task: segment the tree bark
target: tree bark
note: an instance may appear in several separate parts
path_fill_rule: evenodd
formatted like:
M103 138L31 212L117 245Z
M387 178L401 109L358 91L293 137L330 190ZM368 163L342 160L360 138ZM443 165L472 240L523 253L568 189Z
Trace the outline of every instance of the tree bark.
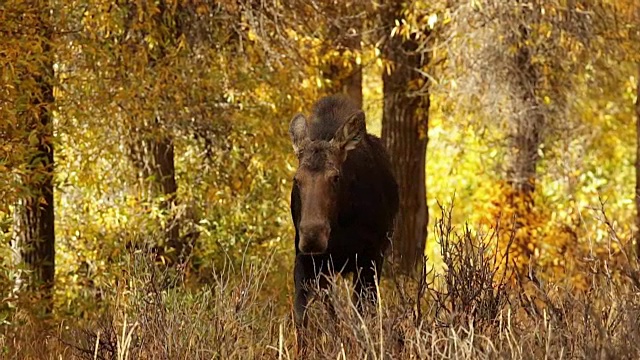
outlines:
M529 37L529 30L525 25L521 25L520 30L519 48L514 59L516 72L514 77L519 98L520 105L512 119L511 131L510 154L508 174L508 181L514 191L530 201L535 188L535 183L539 158L538 150L542 142L542 133L544 125L544 115L541 111L536 94L540 76L532 60L531 52L526 43Z
M178 204L177 197L178 186L175 171L175 159L173 138L162 126L159 121L152 123L145 121L139 126L132 124L129 132L133 135L131 139L127 139L129 150L129 156L138 172L139 180L150 201L161 197L160 208L166 217L166 224L162 230L164 234L164 243L158 243L153 245L158 254L171 265L184 263L189 254L190 246L186 245L180 235L180 220L176 210Z
M533 49L530 43L530 26L538 22L538 3L533 3L534 7L522 6L521 23L517 31L513 35L513 42L518 48L513 59L512 71L508 81L512 81L513 93L514 112L510 119L510 139L506 162L507 166L507 182L510 187L507 200L515 218L514 231L528 227L534 207L534 195L537 177L537 166L540 159L539 150L544 138L545 122L546 118L540 98L539 92L541 87L542 76L538 68L533 62ZM509 251L513 253L513 257L518 259L517 263L520 270L525 269L525 265L534 254L530 244L531 239L524 237L520 237L512 244Z
M635 194L636 214L636 254L640 259L640 63L637 64L638 70L637 78L636 95L637 96L635 105L636 119L636 130L637 132L636 137L637 141L635 166L636 174Z
M28 155L27 173L24 182L27 192L15 206L13 247L16 251L17 259L29 273L20 276L17 284L19 288L22 282L26 282L27 287L41 292L46 312L52 311L55 268L54 187L53 181L54 173L54 158L52 113L54 104L53 79L54 74L51 50L52 34L49 23L44 17L47 12L42 10L36 26L40 33L42 64L37 68L38 73L25 75L32 77L37 85L37 89L31 89L30 110L23 112L25 128L25 142L33 143L32 153Z
M145 159L144 179L148 182L150 197L162 196L163 200L160 206L167 216L167 223L164 229L166 246L169 250L167 256L170 263L176 264L180 264L184 262L188 254L184 252L188 249L187 248L180 237L180 223L175 211L177 204L177 190L178 188L175 175L175 160L173 138L169 135L163 134L159 136L154 136L152 140L143 140Z
M155 109L158 113L155 119L145 120L131 126L131 132L135 137L129 144L131 157L136 167L140 172L142 181L150 199L163 198L160 207L166 216L166 224L162 230L164 234L164 244L155 244L156 251L171 265L183 264L188 257L190 248L180 236L180 220L176 213L178 188L175 173L174 141L167 122L161 109ZM157 66L167 55L166 44L175 44L183 34L183 30L186 26L182 17L188 10L180 3L175 9L165 1L159 1L158 6L158 12L153 18L156 25L170 27L165 39L155 48L147 66L150 72L156 70ZM130 10L128 31L137 35L131 37L137 41L142 41L148 34L134 30L134 22L137 17L137 11L145 11L134 5Z
M382 139L390 156L392 165L399 187L400 207L392 242L392 260L404 274L412 274L423 259L427 234L428 214L426 199L425 167L428 136L428 114L430 103L428 91L428 80L417 69L422 69L428 62L427 55L418 52L418 43L413 39L403 39L397 34L384 41L382 52L384 59L390 63L390 71L383 72L383 92L384 96L382 128ZM387 35L395 25L395 20L401 18L401 10L400 1L382 12L382 24ZM420 94L416 88L416 83L420 88Z

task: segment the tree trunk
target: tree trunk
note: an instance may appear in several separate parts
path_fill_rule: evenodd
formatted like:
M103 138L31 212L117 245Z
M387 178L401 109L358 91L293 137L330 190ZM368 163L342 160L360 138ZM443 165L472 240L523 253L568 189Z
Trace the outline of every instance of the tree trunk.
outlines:
M544 138L545 120L544 106L540 101L538 92L541 87L542 74L533 62L533 49L530 43L530 24L538 23L538 12L536 4L536 8L521 6L522 18L518 31L513 34L513 42L518 48L513 60L512 70L509 81L512 81L514 111L510 119L510 142L506 161L507 165L507 182L510 187L508 195L508 206L512 209L515 222L514 226L515 232L522 228L526 229L530 227L532 218L531 214L534 208L534 195L537 177L537 166L540 159L539 150ZM519 271L525 271L529 259L534 255L535 239L529 236L520 236L511 244L507 242L501 244L504 250L508 249L517 266Z
M635 165L636 175L635 196L636 212L636 254L640 259L640 63L638 63L637 86L636 90L637 94L636 103L635 103L637 140L636 157Z
M130 133L134 135L132 139L128 139L129 155L139 173L139 178L149 200L161 197L160 208L166 216L166 224L163 229L164 237L164 244L154 244L159 255L163 256L170 265L181 264L188 258L190 248L184 244L180 236L180 221L176 213L178 188L175 171L175 162L173 138L163 129L159 121L153 123L145 121L141 126L132 125Z
M384 59L390 63L390 71L383 73L383 92L384 96L382 128L382 140L389 153L394 173L398 182L400 195L400 208L396 223L392 246L392 260L404 274L412 274L423 258L427 233L428 213L426 194L425 171L428 123L428 114L430 103L427 87L427 79L415 69L422 69L428 62L427 55L416 52L418 45L413 39L404 39L397 35L386 39L382 51ZM395 20L401 18L401 7L396 3L393 7L382 13L382 23L387 35L395 25ZM419 95L415 84L421 87Z
M55 266L54 191L53 179L54 175L53 127L52 116L54 100L52 80L54 75L51 50L51 32L47 20L40 18L37 25L41 35L42 62L36 74L26 74L32 77L37 85L37 89L31 89L30 110L24 112L25 142L33 143L32 153L28 155L28 162L24 185L27 192L15 206L14 219L15 219L13 245L18 262L22 264L29 273L18 278L18 289L23 281L32 289L41 291L46 312L51 312L53 304L53 297ZM48 12L42 11L40 17Z
M523 25L520 30L519 48L514 59L516 72L514 76L519 98L515 100L520 103L516 112L513 116L511 127L508 181L515 192L521 195L530 202L535 189L536 171L539 155L538 151L542 141L542 132L544 125L544 117L536 96L536 91L540 77L537 70L533 64L531 52L526 43L529 37L529 30Z
M170 128L162 110L161 105L155 104L157 115L154 119L145 119L131 126L131 133L135 135L129 144L131 157L141 176L141 181L146 190L150 200L163 197L160 207L166 217L166 224L162 230L164 234L164 244L153 244L157 251L171 266L183 264L189 255L190 248L180 236L180 219L176 213L177 201L177 185L175 173L174 144ZM158 6L158 12L153 16L156 26L167 26L171 29L155 48L147 66L148 71L153 72L167 55L165 44L175 44L183 34L184 23L183 16L186 18L189 10L179 3L174 9L167 1L159 1ZM140 34L133 24L138 15L137 11L145 11L134 5L130 10L127 26L130 33L136 35L131 37L141 42L148 34L142 30ZM157 99L150 100L144 99L142 101L157 101Z
M348 23L340 23L332 25L329 31L329 39L337 39L330 44L336 48L341 55L333 59L329 64L325 64L323 75L325 79L330 80L327 89L328 95L339 93L347 94L361 109L363 104L362 85L362 66L356 60L356 54L359 54L361 50L361 26L359 21L352 21ZM351 55L347 64L344 63L344 54L347 50ZM334 49L326 49L330 51Z
M180 237L180 223L176 213L177 197L177 184L175 174L174 147L173 139L168 135L163 135L158 138L150 141L145 142L148 165L146 179L150 179L151 183L149 184L152 196L162 196L164 199L161 204L161 208L167 216L167 223L164 229L165 235L166 246L169 250L168 257L171 263L178 264L183 263L186 259L185 247Z

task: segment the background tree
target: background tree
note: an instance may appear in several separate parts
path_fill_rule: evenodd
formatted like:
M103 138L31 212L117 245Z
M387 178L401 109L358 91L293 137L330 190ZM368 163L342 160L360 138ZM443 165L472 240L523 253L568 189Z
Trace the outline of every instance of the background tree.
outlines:
M640 230L640 65L639 63L638 68L636 91L636 103L635 107L636 117L637 148L635 165L636 175L635 200L636 208L636 228ZM636 233L636 253L640 258L640 243L639 238Z
M15 177L20 190L14 194L16 201L13 206L13 245L19 266L23 267L23 272L18 278L19 283L26 282L27 287L38 291L44 299L44 309L52 311L55 265L54 165L54 62L56 47L54 42L55 26L51 13L53 9L48 1L39 1L29 5L9 2L2 13L0 32L6 40L3 45L2 70L2 126L0 132L9 148L2 158L9 175Z
M116 130L117 136L128 148L127 155L134 166L136 181L140 186L141 200L149 206L146 211L154 213L159 218L153 223L162 224L160 228L149 226L151 233L164 233L163 240L149 245L157 249L162 260L174 264L184 263L194 245L194 223L198 221L188 209L200 207L192 201L179 202L175 142L177 137L191 136L206 147L207 159L211 159L215 135L223 136L228 110L236 105L226 97L229 79L220 73L222 67L212 64L225 56L213 50L232 51L232 41L236 39L229 15L220 4L188 3L160 2L156 3L122 4L112 6L106 18L101 9L85 23L86 34L98 40L85 42L86 64L98 62L105 64L102 69L91 69L97 79L98 88L90 100L101 104L106 98L122 127Z
M570 139L581 125L570 115L573 105L568 96L577 86L576 72L585 71L583 65L589 62L589 52L596 29L595 22L585 11L596 4L577 4L572 2L565 7L553 2L515 0L504 2L488 2L484 4L461 5L459 13L467 22L456 22L457 31L469 31L470 35L458 43L471 51L464 52L457 48L448 50L454 57L452 64L463 64L461 70L464 74L457 84L461 84L455 91L469 101L457 103L464 107L480 105L484 110L480 126L504 133L504 138L494 140L504 145L503 161L495 165L501 168L501 198L493 212L496 217L514 218L519 235L510 247L513 256L525 265L536 252L538 245L531 234L544 221L534 204L538 198L535 185L540 181L541 160L555 152L560 142Z
M541 99L538 98L540 82L540 70L533 61L531 45L531 28L536 27L539 22L540 9L536 3L529 6L520 2L515 5L520 8L515 10L521 19L513 43L517 48L513 61L512 74L515 83L513 87L515 93L514 95L522 109L513 113L512 132L509 136L511 141L510 147L511 157L508 167L508 182L513 189L524 198L529 203L535 189L536 171L539 155L539 149L542 143L545 120L545 115L542 110L544 105L540 103Z
M176 179L174 149L171 121L168 117L172 116L171 112L166 113L151 100L148 118L134 118L130 130L133 140L130 144L130 155L139 173L140 179L146 188L150 200L161 198L160 208L165 214L164 226L165 240L163 244L159 244L160 255L173 264L184 262L190 251L190 245L180 235L180 221L177 209L177 193L178 187ZM180 3L174 4L165 1L161 1L156 4L132 4L123 8L127 11L124 31L118 43L126 49L138 49L146 47L145 41L151 46L147 49L149 58L145 71L158 72L157 63L167 62L167 56L177 48L178 42L187 40L185 32L189 14L185 7L190 5ZM145 96L141 94L141 100L146 101ZM127 73L121 75L126 79Z
M417 40L418 36L429 37L429 32L424 33L422 29L412 29L407 26L400 27L397 25L404 22L406 7L403 1L394 1L380 8L380 20L383 31L382 57L386 62L386 68L382 76L384 98L382 124L382 140L388 150L395 175L399 186L400 200L400 208L393 237L392 255L402 272L412 273L423 257L427 233L428 215L426 200L425 172L426 150L428 138L428 125L430 102L428 80L424 73L429 62L428 53Z
M511 44L517 48L513 57L513 62L508 71L508 77L511 81L512 100L515 108L510 120L509 147L507 161L507 182L512 192L509 196L511 205L515 209L516 225L518 229L527 226L527 217L531 217L531 209L534 205L533 197L537 176L537 169L546 130L545 126L547 115L541 96L542 90L541 68L533 60L536 49L532 48L533 41L530 36L540 24L541 7L535 1L529 5L519 1L515 3L515 17L520 21ZM533 250L530 246L524 245L519 248L521 258L528 259L533 255Z

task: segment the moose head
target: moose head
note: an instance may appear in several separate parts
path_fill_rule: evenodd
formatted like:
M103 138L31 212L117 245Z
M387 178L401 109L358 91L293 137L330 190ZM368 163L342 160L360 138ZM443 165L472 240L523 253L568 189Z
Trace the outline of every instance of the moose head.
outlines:
M301 216L299 226L299 250L306 254L315 254L324 253L328 248L332 225L336 223L341 203L346 195L345 186L349 184L349 179L345 179L344 165L350 152L359 147L366 138L366 126L364 113L360 110L348 116L337 129L330 140L323 138L314 139L310 135L310 122L301 114L295 116L290 123L289 132L295 152L299 160L299 165L294 177L294 186L298 189L301 202Z

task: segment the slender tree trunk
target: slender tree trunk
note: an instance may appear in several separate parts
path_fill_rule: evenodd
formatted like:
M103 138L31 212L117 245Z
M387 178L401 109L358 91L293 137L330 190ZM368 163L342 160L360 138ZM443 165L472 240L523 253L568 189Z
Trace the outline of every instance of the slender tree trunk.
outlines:
M346 94L361 108L363 104L362 85L362 65L356 61L355 54L359 54L361 50L361 25L359 21L351 21L350 23L334 24L329 31L329 35L330 39L338 39L331 45L336 47L342 56L335 59L332 63L326 64L322 76L331 81L326 92L330 94L342 93ZM345 65L342 57L346 51L350 52L351 56L347 64Z
M178 188L175 171L175 159L173 137L161 128L160 121L149 122L145 121L141 126L132 126L130 132L134 137L128 140L130 158L139 172L139 177L143 188L150 200L161 197L163 199L159 205L166 217L166 224L162 230L164 234L164 244L155 244L159 253L171 264L182 264L189 254L190 247L185 244L180 236L180 219L176 213Z
M173 263L183 263L186 258L185 247L180 237L180 223L176 213L177 199L177 185L175 173L175 163L173 139L168 135L164 135L157 139L145 143L149 164L148 170L151 176L146 178L151 180L151 193L154 196L162 196L164 199L161 205L162 210L168 215L167 222L164 230L166 239L166 245L170 250L169 260Z
M526 26L521 26L520 31L521 38L519 42L520 46L515 57L515 65L516 73L513 78L517 80L517 88L520 98L516 100L520 105L513 117L511 124L511 137L509 160L508 181L514 190L529 201L535 189L535 183L539 158L538 150L542 142L542 132L544 125L544 116L539 105L535 92L537 88L540 77L537 70L533 64L531 52L526 43L529 37L529 32Z
M28 273L20 277L19 283L26 282L28 287L40 291L45 301L45 309L48 313L52 310L55 267L54 191L53 177L54 171L53 128L52 115L54 100L52 81L54 75L50 42L52 38L49 23L46 19L40 18L37 27L41 35L42 62L35 75L30 73L38 87L32 91L29 110L24 112L25 141L33 145L29 156L24 185L27 192L14 207L15 231L12 245L20 263L24 266ZM47 12L42 10L39 15L44 17Z
M171 265L184 264L189 254L190 248L180 236L180 219L176 213L178 188L175 171L175 161L173 136L168 129L168 124L161 109L155 109L159 113L154 119L144 120L139 124L132 126L132 133L136 135L130 144L130 154L142 177L142 182L150 199L163 198L160 206L166 217L166 224L163 229L164 235L164 244L155 244L159 254ZM183 35L182 30L184 26L181 16L189 11L181 3L174 7L165 1L159 1L158 6L158 13L153 16L157 25L172 21L174 27L153 51L155 51L146 68L153 72L167 55L164 44L174 44ZM130 33L136 34L135 39L144 39L147 33L137 34L133 24L139 11L144 11L134 6L130 11L129 21L127 25Z
M538 22L538 3L533 3L535 7L521 6L522 16L518 31L513 34L513 41L518 48L513 60L512 72L509 80L512 81L514 112L511 116L510 123L510 142L506 161L507 165L507 182L510 186L508 202L515 215L515 230L528 227L534 206L533 194L534 195L537 177L537 166L540 159L539 150L543 140L543 133L545 129L545 116L543 106L540 101L538 93L542 76L533 61L533 49L530 43L530 31L529 26ZM527 262L533 255L531 239L525 236L516 239L512 245L503 244L504 248L510 245L509 250L517 260L519 270L523 270Z
M413 39L404 39L397 35L386 39L382 52L384 59L390 63L390 72L383 72L383 90L384 96L382 130L382 140L388 150L395 175L398 182L400 195L400 208L396 223L392 246L393 261L403 273L412 274L423 258L427 233L428 213L426 198L425 168L427 143L428 115L430 104L427 88L427 79L415 69L421 69L429 62L425 54L417 53L418 45ZM382 23L387 35L395 25L395 20L401 18L400 1L382 13ZM419 95L415 84L422 84Z
M640 63L638 63L637 86L636 90L637 94L636 103L635 103L637 140L636 157L635 165L636 175L635 196L636 212L636 254L640 259Z

